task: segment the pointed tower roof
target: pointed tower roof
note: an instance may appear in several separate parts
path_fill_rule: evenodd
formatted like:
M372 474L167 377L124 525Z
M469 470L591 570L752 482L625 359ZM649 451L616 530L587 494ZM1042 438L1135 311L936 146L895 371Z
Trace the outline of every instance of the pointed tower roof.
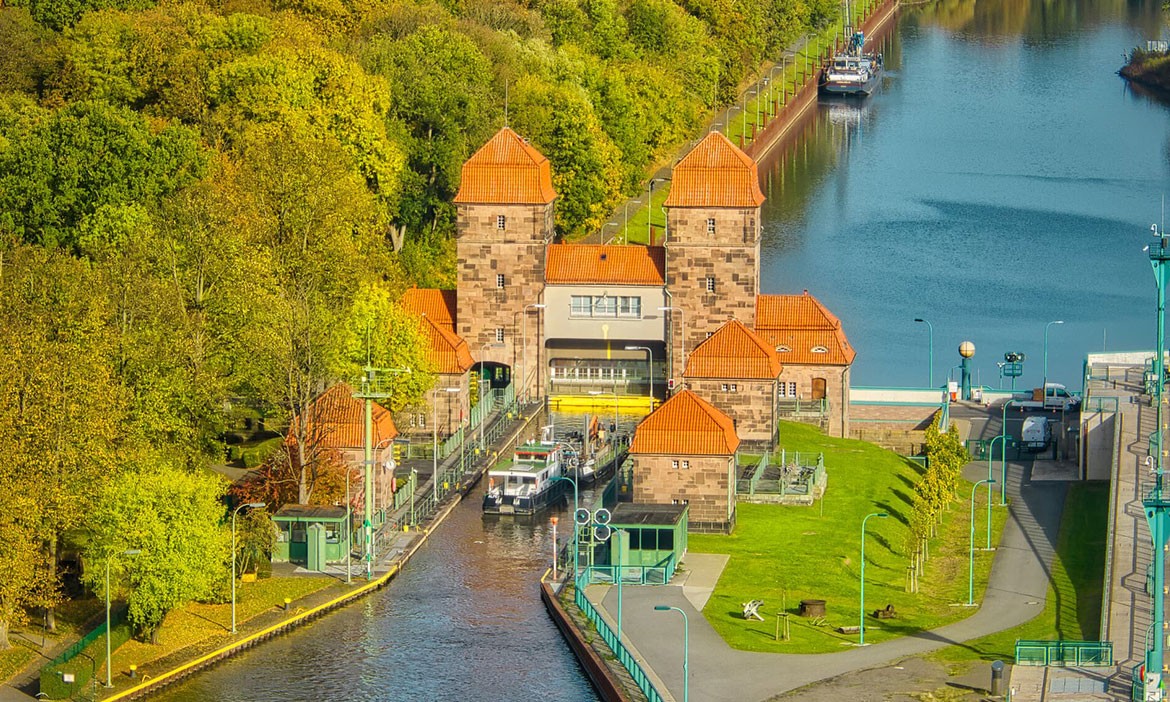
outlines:
M759 186L757 166L754 160L736 146L722 133L716 131L710 133L682 158L673 169L670 193L664 203L664 207L711 207L752 208L760 206L765 198Z
M740 443L732 419L688 389L675 394L641 422L637 428L629 448L630 454L705 455L729 456L735 453Z
M776 349L781 360L784 364L825 365L851 365L856 355L843 330L841 321L806 290L800 295L758 295L757 300L755 332Z
M773 380L778 377L782 369L780 358L773 346L736 320L730 320L692 351L688 357L683 375L687 378L768 379Z
M458 204L549 204L556 198L551 179L551 168L547 158L508 127L504 127L464 163L460 188L453 201Z

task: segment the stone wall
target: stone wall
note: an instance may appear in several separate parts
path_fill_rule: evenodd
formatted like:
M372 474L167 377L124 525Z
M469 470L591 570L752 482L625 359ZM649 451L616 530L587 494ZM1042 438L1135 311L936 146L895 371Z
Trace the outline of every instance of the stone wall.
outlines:
M737 434L741 440L755 442L771 442L776 424L775 409L775 399L776 380L730 379L705 379L687 378L685 385L730 417L735 423Z
M541 386L542 372L540 310L531 309L524 315L525 306L541 303L543 295L546 246L553 234L553 206L511 205L458 205L457 273L458 307L456 331L469 345L476 359L500 363L512 367L519 391L521 366L524 370L530 392ZM485 345L497 343L496 329L503 329L503 348L483 351ZM506 228L498 229L497 216L505 216ZM498 275L504 275L504 287L498 287ZM527 349L522 347L527 334Z
M793 382L797 383L797 398L812 401L814 397L814 380L825 379L825 395L829 403L829 413L826 432L831 436L848 437L850 412L849 399L849 367L828 365L798 365L785 363L778 380L782 383L789 384ZM791 399L790 386L787 395L781 393L779 400ZM784 363L784 355L782 352L780 361Z
M665 504L684 503L689 504L690 515L689 520L690 530L712 530L729 532L734 525L735 503L735 491L734 474L735 460L733 456L672 456L637 454L633 456L633 503L638 504ZM680 464L678 468L671 467L674 460ZM690 465L687 469L682 467L684 461Z

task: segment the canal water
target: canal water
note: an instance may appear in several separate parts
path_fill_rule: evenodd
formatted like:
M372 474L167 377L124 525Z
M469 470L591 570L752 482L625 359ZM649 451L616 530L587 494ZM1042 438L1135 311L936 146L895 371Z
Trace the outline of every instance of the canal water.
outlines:
M1170 123L1166 107L1127 89L1115 73L1129 47L1161 33L1161 14L1156 1L946 0L902 11L898 30L884 41L887 71L882 90L864 103L822 104L794 144L774 152L760 168L766 195L762 289L770 293L811 291L841 317L857 353L855 385L927 385L927 333L917 316L933 323L936 385L958 359L955 349L963 338L977 343L976 368L984 384L997 385L996 363L1005 351L1024 351L1028 357L1020 388L1041 380L1043 327L1055 319L1065 324L1050 327L1049 378L1077 386L1086 351L1153 348L1154 285L1143 247L1148 243L1150 223L1161 221L1161 198L1170 183ZM477 491L449 517L392 584L362 602L234 658L167 691L168 700L594 700L596 695L540 603L536 583L550 559L552 535L546 518L530 523L482 518Z
M1048 321L1064 320L1049 328L1049 380L1079 387L1086 352L1155 348L1155 285L1143 246L1149 244L1151 223L1162 221L1162 199L1170 184L1170 118L1166 106L1131 91L1116 73L1127 50L1163 34L1159 2L1114 0L943 0L902 10L898 30L885 40L886 73L881 90L867 101L822 104L793 147L773 152L760 168L765 194L761 291L796 294L807 288L841 318L857 356L853 371L854 386L928 385L929 332L921 317L933 325L935 387L959 360L957 347L964 338L975 342L977 381L998 386L998 362L1008 350L1027 353L1020 388L1041 383L1045 330Z

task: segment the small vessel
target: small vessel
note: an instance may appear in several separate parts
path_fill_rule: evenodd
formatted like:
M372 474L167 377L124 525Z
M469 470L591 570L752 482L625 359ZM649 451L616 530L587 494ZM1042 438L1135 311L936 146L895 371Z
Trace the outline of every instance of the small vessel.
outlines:
M854 95L863 97L871 94L879 85L883 64L881 54L864 53L865 36L863 32L854 32L846 49L834 55L832 61L822 72L819 86L822 93L833 95Z
M488 471L489 486L483 501L484 514L504 514L531 515L560 500L569 482L560 479L565 462L562 448L556 442L534 441L523 444L517 448L511 461Z

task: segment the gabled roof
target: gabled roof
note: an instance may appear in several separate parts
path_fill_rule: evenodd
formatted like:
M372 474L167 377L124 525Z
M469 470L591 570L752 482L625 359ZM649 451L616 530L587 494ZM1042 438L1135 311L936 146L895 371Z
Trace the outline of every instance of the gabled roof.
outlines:
M731 419L715 407L703 400L690 390L684 390L675 394L641 422L637 428L629 448L630 454L703 455L729 456L734 454L740 442Z
M422 316L421 321L421 329L423 334L429 341L429 350L428 357L435 363L435 372L441 374L461 375L473 366L475 362L470 352L468 344L460 337L427 316Z
M547 247L545 279L548 284L612 284L661 286L665 284L665 249L661 247L591 245L578 244L552 244Z
M353 397L354 389L346 383L338 383L325 391L310 403L308 432L318 447L341 450L362 448L364 444L364 401ZM373 440L375 444L395 438L399 433L388 410L374 402L373 409ZM295 431L302 418L298 416L291 421L287 442L295 444Z
M673 167L670 192L664 204L665 207L711 207L752 208L760 206L765 198L760 188L756 162L721 133L711 132Z
M761 295L757 297L755 332L777 350L781 362L785 364L814 365L851 365L856 355L855 350L850 346L839 319L806 290L800 295Z
M454 199L454 203L489 204L549 204L556 198L551 179L551 168L547 158L508 127L504 127L463 164L460 188Z
M447 290L411 288L403 292L402 305L407 311L417 315L426 317L447 330L453 332L455 327L457 304L457 290Z
M782 369L780 357L772 346L737 320L730 320L695 348L688 356L683 376L687 378L768 379L776 380Z

